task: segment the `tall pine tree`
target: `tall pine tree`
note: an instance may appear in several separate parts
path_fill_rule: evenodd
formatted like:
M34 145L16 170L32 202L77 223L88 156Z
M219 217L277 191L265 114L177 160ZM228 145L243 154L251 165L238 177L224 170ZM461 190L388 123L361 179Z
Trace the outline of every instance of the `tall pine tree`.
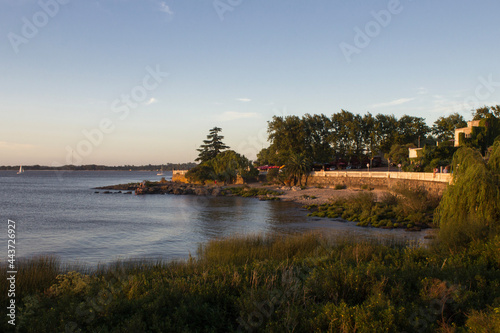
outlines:
M226 146L221 140L225 137L218 134L223 129L215 127L210 130L209 135L207 135L207 140L204 140L203 143L197 151L201 152L196 160L202 163L210 160L214 158L225 149L229 149L229 146Z

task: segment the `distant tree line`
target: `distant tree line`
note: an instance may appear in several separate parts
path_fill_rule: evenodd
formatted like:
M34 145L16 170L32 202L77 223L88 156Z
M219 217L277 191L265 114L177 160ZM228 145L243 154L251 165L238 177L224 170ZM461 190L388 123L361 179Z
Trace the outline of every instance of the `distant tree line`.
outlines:
M51 166L35 165L23 165L23 170L59 170L82 171L107 171L111 170L120 171L153 171L160 170L162 167L164 171L179 170L187 170L193 168L198 164L190 162L191 163L177 163L157 164L153 165L151 164L138 166L132 165L114 166L98 165L94 164L84 165L67 165L56 167ZM19 165L17 166L0 166L0 170L19 170Z

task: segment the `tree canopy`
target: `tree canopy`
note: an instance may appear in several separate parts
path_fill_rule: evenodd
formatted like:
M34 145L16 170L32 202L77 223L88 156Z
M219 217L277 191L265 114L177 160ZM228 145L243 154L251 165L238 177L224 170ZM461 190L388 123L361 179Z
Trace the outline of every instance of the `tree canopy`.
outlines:
M500 105L495 105L497 106L484 106L473 111L473 120L479 120L493 117L500 118Z
M301 117L293 116L280 117L275 116L268 123L268 138L271 146L260 151L258 155L258 161L261 165L268 164L282 165L288 163L293 155L302 154L310 161L316 163L327 163L339 159L352 160L359 160L363 158L372 158L380 153L389 153L393 144L406 145L411 144L418 145L420 139L424 141L430 131L423 118L405 115L398 119L392 115L378 114L374 116L368 113L363 116L342 110L329 117L323 114L315 115L307 114Z
M196 150L200 152L198 158L194 161L199 161L202 163L210 160L216 157L220 153L225 150L231 148L225 145L221 140L225 137L217 134L223 130L217 127L213 127L215 128L210 129L209 135L207 135L207 140L203 140L203 144Z
M258 170L254 168L253 163L244 156L239 154L232 150L227 150L217 155L216 157L202 163L187 172L186 177L192 181L197 182L204 183L208 181L219 181L227 183L234 183L239 175L245 180L249 180L256 177L258 174Z
M446 117L442 116L437 119L434 123L432 128L432 132L437 138L440 141L450 140L454 138L455 130L457 128L467 127L467 123L463 117L463 116L457 113L455 113Z

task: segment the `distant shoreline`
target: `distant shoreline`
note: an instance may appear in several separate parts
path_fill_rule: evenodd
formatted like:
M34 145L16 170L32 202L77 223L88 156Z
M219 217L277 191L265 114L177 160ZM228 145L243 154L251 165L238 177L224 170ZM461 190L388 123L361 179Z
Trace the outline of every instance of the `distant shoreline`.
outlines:
M26 171L157 171L161 170L165 171L184 170L193 168L197 164L193 163L168 163L164 164L152 165L153 164L136 166L134 165L110 166L89 164L90 165L67 165L55 167L56 166L28 165L22 165L25 172ZM14 166L0 166L0 171L19 171L19 165Z

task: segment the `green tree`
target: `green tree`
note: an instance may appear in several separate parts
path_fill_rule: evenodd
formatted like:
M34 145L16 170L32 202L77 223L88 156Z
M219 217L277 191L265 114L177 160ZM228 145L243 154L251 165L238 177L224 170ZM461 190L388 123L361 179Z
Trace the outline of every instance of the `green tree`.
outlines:
M479 126L473 127L470 136L466 138L464 134L460 134L460 144L463 145L475 148L479 148L482 154L484 155L489 147L493 144L496 138L500 136L500 105L489 107L485 106L474 111L474 120L479 120Z
M376 117L373 117L369 112L363 116L361 126L362 130L362 134L365 150L370 158L373 158L379 152L380 148L380 134L378 126Z
M271 163L270 160L272 160L272 156L270 156L272 153L272 151L270 147L266 148L264 148L260 150L257 154L257 159L255 162L257 166L269 165Z
M386 154L385 155L386 158L390 160L391 163L406 165L409 163L409 148L413 148L417 147L412 143L411 143L404 145L398 144L394 144L391 148L390 152Z
M463 116L457 113L455 113L446 117L442 116L437 119L432 127L432 133L436 136L439 141L443 141L450 140L454 138L455 130L457 128L467 127L467 123L464 119Z
M333 153L333 150L328 140L332 130L331 120L323 114L315 115L306 114L302 119L305 133L305 150L307 153L309 159L318 163L325 163L331 161Z
M363 136L361 135L362 131L362 117L345 110L341 110L341 112L332 115L332 131L329 140L332 146L334 152L337 157L349 157L362 155L364 149L363 144Z
M222 181L229 184L234 183L239 174L246 182L258 176L258 171L248 159L244 156L239 154L232 150L227 150L220 153L214 158L204 162L189 171L185 176L191 181L204 183L207 181Z
M285 167L285 172L288 179L291 185L297 185L302 186L302 180L303 176L308 176L311 170L311 162L309 158L303 153L296 154L292 154L289 159Z
M446 191L435 213L435 221L440 227L439 236L442 244L453 250L464 247L474 241L482 241L499 233L500 221L500 143L496 142L492 149L490 160L486 163L478 150L467 147L461 147L455 154L452 161L453 183Z
M226 149L230 149L221 140L225 137L218 134L223 129L215 127L210 130L209 135L207 135L207 140L204 140L203 143L197 151L201 152L196 160L202 163L210 160L216 157L220 153Z
M500 105L495 105L497 106L484 106L473 111L473 120L479 120L493 117L500 118Z
M306 151L306 135L303 122L298 116L290 116L282 117L274 116L272 121L268 122L268 130L270 145L269 149L271 153L268 156L270 164L281 165L286 163L292 154L303 153Z
M396 138L398 131L398 122L397 118L393 115L376 114L375 130L377 134L377 138L380 151L384 153L389 153L393 144L396 140Z
M203 184L207 181L212 180L214 180L214 172L212 167L204 163L199 165L198 165L188 171L185 176L191 183L199 183Z
M405 115L398 120L398 129L396 139L397 143L403 145L411 143L418 145L419 141L425 140L426 135L430 132L430 129L425 122L424 118Z
M251 162L244 156L239 154L232 150L228 150L221 153L211 160L205 163L212 168L213 172L212 176L213 180L223 181L227 183L234 183L238 175L242 176L246 180L257 176L258 172L253 166Z

